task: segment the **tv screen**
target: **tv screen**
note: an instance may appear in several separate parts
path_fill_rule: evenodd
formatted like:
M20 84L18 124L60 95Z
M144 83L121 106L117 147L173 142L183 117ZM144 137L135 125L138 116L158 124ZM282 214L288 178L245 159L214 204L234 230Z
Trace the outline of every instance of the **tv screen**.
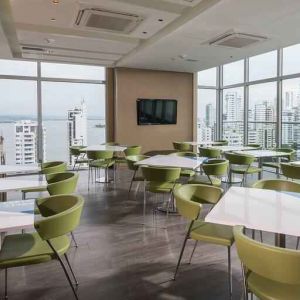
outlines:
M159 125L176 124L177 120L177 100L167 99L137 99L137 121L138 125Z

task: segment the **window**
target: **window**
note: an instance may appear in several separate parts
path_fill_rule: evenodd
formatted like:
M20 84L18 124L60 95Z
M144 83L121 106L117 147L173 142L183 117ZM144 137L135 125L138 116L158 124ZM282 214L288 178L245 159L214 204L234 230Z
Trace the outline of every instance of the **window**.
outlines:
M207 141L212 141L216 139L216 90L212 89L198 89L198 101L197 124L197 140L202 142Z
M267 78L276 77L277 73L277 51L274 51L270 52L255 56L249 58L249 81L259 80Z
M37 76L37 64L38 63L29 61L11 60L6 60L0 59L0 75L9 75L30 76Z
M10 80L12 79L0 79L1 102L0 123L0 163L13 164L37 163L37 142L38 138L37 133L37 85L36 81ZM28 134L28 125L35 129L30 134L32 150L28 151L25 147L28 144L25 138ZM30 153L31 159L25 159Z
M212 68L202 71L198 72L198 85L201 86L216 86L217 70L217 68Z
M65 82L42 82L42 92L43 124L46 134L44 137L44 149L46 160L60 160L72 162L71 157L69 157L69 146L74 145L84 145L99 144L105 142L105 86L101 84L75 83Z
M223 92L223 138L229 141L229 145L242 145L244 137L244 87L238 87L240 88L226 89Z
M299 44L284 48L283 49L283 75L287 75L296 73L300 73L300 59L299 55L300 49L300 44Z
M249 98L248 121L248 144L260 144L264 148L271 148L276 147L276 138L277 106L277 97L276 93L277 91L275 82L271 82L255 85L249 86Z
M224 86L236 84L240 83L244 81L244 60L240 60L223 66L223 84Z
M88 80L99 80L97 81L105 80L105 68L97 66L78 65L72 64L45 63L45 62L41 64L41 69L42 77L55 78L77 79Z

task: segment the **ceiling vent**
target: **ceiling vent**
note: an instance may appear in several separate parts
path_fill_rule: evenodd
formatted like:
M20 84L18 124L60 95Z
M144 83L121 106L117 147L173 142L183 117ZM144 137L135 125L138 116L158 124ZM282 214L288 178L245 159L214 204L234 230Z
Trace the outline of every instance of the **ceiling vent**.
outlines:
M251 45L255 43L261 42L267 40L267 37L250 34L240 33L236 33L230 32L232 33L227 33L209 42L210 45L221 46L235 48L243 48Z
M23 46L22 45L22 50L26 51L35 52L40 52L38 53L46 52L46 49L37 47Z
M137 26L143 19L137 15L120 12L109 11L97 8L87 8L79 11L75 24L77 27L95 30L101 30L119 33L129 33L137 27Z

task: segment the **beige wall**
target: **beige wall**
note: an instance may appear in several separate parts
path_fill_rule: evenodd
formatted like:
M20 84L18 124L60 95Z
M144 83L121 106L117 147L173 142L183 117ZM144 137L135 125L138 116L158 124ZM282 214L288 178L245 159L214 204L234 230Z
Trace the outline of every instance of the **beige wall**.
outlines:
M172 149L172 141L187 141L193 139L193 74L189 73L170 72L146 70L121 68L116 68L115 72L114 127L114 140L120 143L130 145L142 145L144 152L151 150ZM177 113L177 125L137 125L136 99L145 98L174 99L178 100Z

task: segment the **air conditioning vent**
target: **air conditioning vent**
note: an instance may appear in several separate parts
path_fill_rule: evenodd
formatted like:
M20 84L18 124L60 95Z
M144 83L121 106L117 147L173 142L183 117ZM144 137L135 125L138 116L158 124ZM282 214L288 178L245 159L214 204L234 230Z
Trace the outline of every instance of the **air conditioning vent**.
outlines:
M37 47L22 46L22 50L27 51L42 52L46 52L46 49L41 48Z
M99 9L93 8L89 8L87 9L83 9L79 11L75 24L75 26L82 28L97 30L101 30L114 32L121 33L130 33L143 19L136 15L130 14Z
M267 40L267 37L250 34L240 33L227 33L209 42L210 45L222 46L226 47L237 48L243 48L258 42L261 42Z

